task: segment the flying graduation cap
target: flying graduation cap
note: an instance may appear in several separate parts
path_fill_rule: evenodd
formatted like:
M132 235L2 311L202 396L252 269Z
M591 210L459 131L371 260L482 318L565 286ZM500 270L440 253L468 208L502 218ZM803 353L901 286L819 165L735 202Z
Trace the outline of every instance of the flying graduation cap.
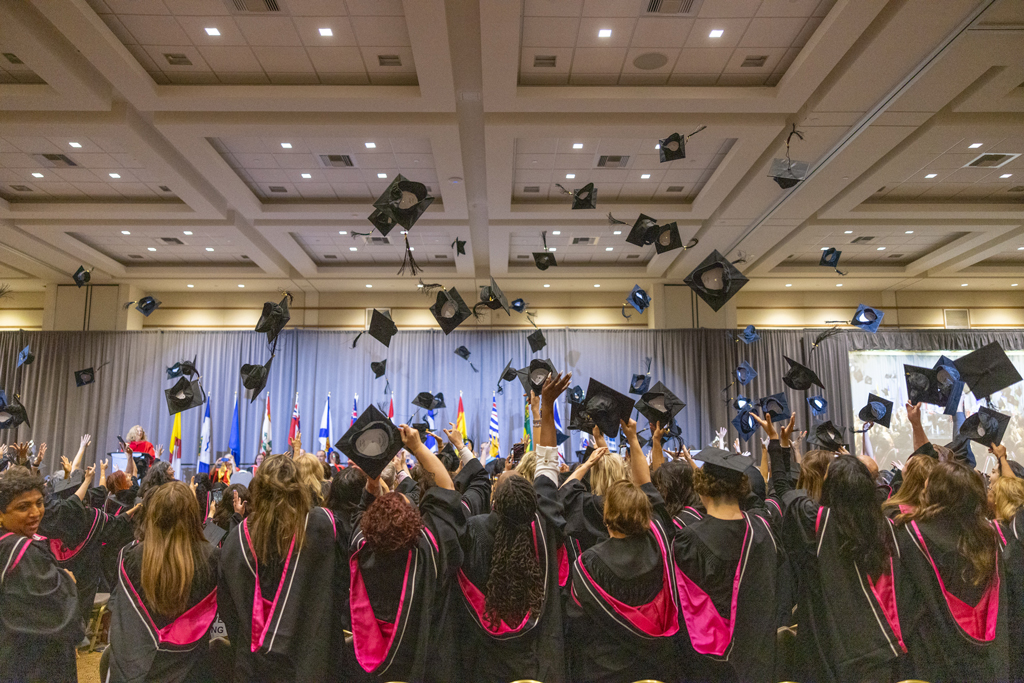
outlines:
M740 394L733 400L732 404L733 408L741 412L750 410L753 406L752 401L744 395Z
M0 429L6 429L15 428L19 426L23 423L31 428L26 408L21 403L17 394L13 395L9 402L4 392L0 390Z
M560 188L564 194L571 194L573 198L571 209L575 210L586 209L596 209L596 202L597 190L592 183L588 183L582 188L571 191L571 192L561 185L556 183L556 186Z
M526 338L531 348L532 352L536 353L541 350L546 346L546 340L541 330L537 329Z
M250 403L254 402L259 395L266 386L273 357L272 355L265 365L247 364L242 365L241 372L242 381L244 388L250 391Z
M748 345L761 339L760 335L756 332L754 325L748 325L744 330L737 334L737 340L743 342Z
M641 395L647 392L650 386L651 379L649 374L634 374L631 379L629 392L630 394Z
M80 288L90 282L92 269L87 270L81 265L78 270L72 276L73 280L79 289Z
M614 438L618 434L620 420L628 421L633 408L633 401L627 396L616 391L596 380L591 377L583 405L584 409L599 427L604 435Z
M398 332L397 327L389 315L374 308L368 330L369 334L389 348L391 339Z
M850 324L863 330L876 334L884 316L884 312L861 303Z
M463 345L455 349L454 353L465 360L469 362L469 358L471 353L467 347ZM471 361L470 365L474 372L479 372L475 366Z
M510 306L512 310L514 310L519 313L523 313L526 309L528 305L523 298L517 298L511 302Z
M444 400L443 392L435 395L428 392L421 392L413 399L412 404L428 411L435 410L446 407Z
M742 410L732 419L731 423L737 430L741 439L745 441L749 439L757 430L758 424L749 410Z
M584 398L584 394L582 389L578 384L569 390L567 394L567 398L570 404L582 404Z
M846 274L838 269L839 260L842 252L833 247L829 247L822 251L821 257L819 262L819 266L829 267L835 270L837 274L842 276Z
M740 362L736 370L736 381L745 386L751 381L758 376L757 371L745 360Z
M182 376L192 377L199 374L195 364L196 358L190 361L186 360L177 362L166 370L167 379L173 379Z
M688 139L706 128L705 124L701 126L688 135L682 136L678 133L673 133L666 138L659 140L658 149L661 163L685 158L685 143Z
M870 392L868 398L868 403L859 411L858 416L863 422L868 422L881 425L886 428L890 427L893 408L893 402Z
M442 290L437 293L435 303L429 308L432 314L446 335L452 331L471 316L473 313L454 287L449 290Z
M711 254L702 261L683 281L716 312L748 282L747 278L730 262L715 249Z
M524 389L524 392L528 394L533 391L535 395L540 396L545 382L550 375L556 374L556 371L550 359L532 359L529 366L518 371L517 375Z
M804 391L808 389L813 385L817 385L823 389L825 388L815 372L809 368L797 362L786 356L783 356L790 366L789 369L783 378L784 383L793 390Z
M929 368L908 365L904 365L904 372L907 388L908 400L911 404L924 403L942 406L946 415L954 415L960 402L964 386L963 382L959 380L959 374L954 365L944 366L937 364L935 368ZM955 372L956 379L951 378ZM940 379L940 366L942 378Z
M402 447L401 434L391 420L372 403L357 419L334 446L343 453L371 478L378 478Z
M978 412L965 419L959 431L959 435L989 447L1000 444L1009 423L1010 416L998 412L984 406L980 406Z
M503 390L501 386L501 381L512 381L516 379L518 375L516 370L512 368L512 362L510 359L501 373L497 385L497 393L503 393Z
M387 218L401 226L409 231L434 200L428 193L425 184L409 180L399 173L387 188L373 204L376 209Z
M813 438L814 442L824 450L832 452L837 452L846 446L844 439L845 429L835 424L830 420L819 424L815 428Z
M763 414L773 422L778 422L788 420L791 414L789 409L787 397L784 392L782 392L759 399L759 405Z
M795 129L797 125L793 124L792 129L786 140L786 155L784 159L777 158L773 159L768 175L783 189L791 188L801 181L806 178L809 167L807 162L790 160L790 147L791 139L795 136L803 141L803 134Z
M267 334L267 343L273 345L278 336L290 319L290 314L288 305L292 298L291 294L286 292L280 303L265 302L260 317L254 331Z
M461 255L465 255L466 253L465 249L466 241L456 238L450 246L456 248L456 256Z
M828 402L821 396L808 396L806 400L813 417L819 417L827 412Z
M683 401L666 387L660 380L650 390L645 392L634 406L638 412L646 418L650 424L659 423L663 427L667 427L675 417L686 405Z
M76 385L78 388L94 383L95 379L95 371L93 367L75 371L74 374Z
M382 377L386 372L387 359L380 361L374 361L370 363L370 367L372 372L374 373L375 379Z
M205 404L205 395L198 380L190 381L184 377L180 377L173 387L165 390L165 398L170 416Z
M480 299L488 308L493 310L502 309L510 316L510 308L508 300L505 294L498 286L491 276L489 286L483 286L480 290Z
M626 238L626 242L638 246L642 247L654 244L657 238L657 233L658 229L657 220L641 213L635 222Z
M632 306L638 313L643 313L650 304L651 300L649 295L639 285L635 285L632 291L627 297L626 303L622 307L622 315L627 319L632 316L625 315L626 305Z
M379 209L375 209L368 217L368 219L383 236L387 236L388 234L397 224L391 217L383 212Z
M1022 377L1013 365L998 342L992 342L952 362L962 379L975 397L980 400L1021 381Z
M135 309L147 317L154 311L161 306L161 302L151 296L146 296L137 300L128 302L123 305L125 309L129 308L132 304L136 304Z
M35 355L31 351L29 343L19 354L16 367L20 367L23 365L31 365L35 359Z

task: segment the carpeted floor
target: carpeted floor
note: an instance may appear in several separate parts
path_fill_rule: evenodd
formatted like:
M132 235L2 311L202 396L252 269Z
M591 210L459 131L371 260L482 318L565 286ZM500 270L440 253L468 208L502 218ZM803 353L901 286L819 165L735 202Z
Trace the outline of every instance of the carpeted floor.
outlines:
M100 652L83 653L80 650L78 660L78 679L79 683L100 683L99 670Z

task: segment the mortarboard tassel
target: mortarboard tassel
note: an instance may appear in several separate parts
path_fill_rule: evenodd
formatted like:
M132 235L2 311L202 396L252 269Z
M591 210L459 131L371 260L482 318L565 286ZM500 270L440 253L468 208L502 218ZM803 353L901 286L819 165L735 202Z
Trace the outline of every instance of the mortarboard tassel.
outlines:
M568 195L573 195L574 193L566 189L565 187L558 183L554 184L560 189L563 194Z
M479 373L479 371L471 361L470 363L471 367L475 373Z
M812 344L811 351L815 349L826 339L844 332L837 325L817 335Z
M610 211L608 214L608 219L609 225L630 225L623 221L616 219Z
M429 297L433 296L438 290L443 290L445 289L443 285L439 283L424 283L421 278L419 282L421 293Z
M356 346L359 340L364 333L365 332L360 332L355 338L352 343L351 347L353 350Z
M424 270L415 261L406 235L404 239L406 248L403 262L397 275L403 275L408 264L410 271L410 275L415 276Z

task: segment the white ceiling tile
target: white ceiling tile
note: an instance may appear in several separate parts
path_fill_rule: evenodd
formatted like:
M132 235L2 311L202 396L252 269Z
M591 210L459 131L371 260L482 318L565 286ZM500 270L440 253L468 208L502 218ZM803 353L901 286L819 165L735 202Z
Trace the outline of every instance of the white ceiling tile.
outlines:
M248 169L258 169L277 168L277 162L272 154L263 154L235 153L234 155L243 168Z
M756 13L756 17L808 17L812 16L821 0L763 0L759 8Z
M642 17L638 20L631 44L636 47L657 47L674 48L681 47L685 42L694 24L695 19L672 17Z
M112 14L105 14L100 16L106 24L118 39L125 45L138 43L135 38L118 18Z
M717 74L723 71L731 58L734 50L729 48L715 48L697 49L685 48L680 50L680 54L673 70L673 74Z
M121 15L120 20L140 45L176 45L183 46L190 45L192 42L173 16L167 16Z
M725 69L725 73L742 74L771 74L774 69L787 50L783 48L741 48L736 48ZM758 67L743 67L742 63L748 57L767 57L764 66Z
M404 17L380 16L355 16L350 19L359 46L384 46L407 47L411 45L406 24Z
M313 153L283 154L274 153L273 156L278 166L283 169L297 169L304 170L319 169L320 167Z
M520 68L521 73L535 74L539 76L559 74L568 74L572 63L573 48L527 48L523 47ZM535 67L534 62L536 56L554 56L556 60L554 67Z
M377 169L389 171L389 179L394 175L390 171L397 169L397 163L393 154L354 154L353 158L357 167L365 169Z
M196 48L191 46L159 45L145 47L146 51L161 71L165 73L178 72L192 72L209 71L209 67ZM175 54L184 54L193 63L190 65L171 65L164 54Z
M339 0L289 0L287 5L289 13L293 16L343 16L347 14L346 4Z
M567 18L542 18L526 17L523 21L522 47L573 47L576 43L580 20Z
M640 152L640 140L631 138L611 138L609 139L603 139L598 143L597 155L624 155L633 156Z
M316 70L321 73L365 73L365 68L360 50L354 47L307 47L306 51Z
M348 17L292 17L301 41L308 46L357 46L356 37ZM319 28L330 28L332 36L320 36Z
M715 48L736 47L743 35L749 23L749 19L697 19L686 40L685 47L690 48ZM724 30L723 36L717 38L709 38L711 30Z
M350 15L357 15L368 16L372 15L381 16L404 16L404 11L402 5L402 0L346 0Z
M574 77L581 74L615 74L617 79L617 75L621 71L627 50L623 48L577 48L574 52L572 71Z
M580 21L579 38L576 48L583 47L595 48L624 47L629 46L636 20L632 18L585 18ZM600 30L611 30L612 34L605 39L598 36Z
M130 14L149 15L165 15L170 13L162 0L104 0L106 5L111 12L120 15Z
M222 3L209 0L172 0L166 3L168 8L171 13L179 16L200 16L229 15L226 5Z
M332 183L332 187L337 195L342 198L362 198L371 196L368 188L365 183Z
M384 47L360 47L366 69L371 75L375 73L383 74L400 73L415 73L415 67L412 50L406 47L394 46ZM400 58L401 66L380 66L379 55L395 55Z
M235 18L239 28L247 40L250 46L295 46L303 44L291 19L287 17L259 16L240 16Z
M702 169L688 170L680 170L670 169L666 170L661 180L661 183L679 185L677 184L690 185L699 182L704 172Z
M619 191L618 196L620 200L626 197L630 198L651 199L657 190L657 184L646 182L644 183L624 183Z
M567 182L564 176L564 172L556 177L552 171L546 170L539 170L517 169L514 174L516 183L531 184L537 184L553 182Z
M313 73L314 69L303 47L252 47L254 52L262 67L268 74L272 72L287 73Z
M62 169L49 169L48 173L52 173L65 181L76 183L82 183L99 182L102 180L100 176L86 169L78 168L66 168Z
M592 182L600 186L606 183L621 183L626 181L629 175L629 171L625 169L594 168L584 171L581 179L581 175L577 173L577 178L573 182L577 183L577 187L581 187L588 182Z
M680 49L662 49L654 51L648 48L633 48L628 51L623 67L623 74L651 75L671 73L678 59ZM663 66L653 69L640 69L633 62L639 58L653 53L664 55L665 61ZM645 56L645 60L650 59Z
M364 182L363 174L361 170L354 168L331 168L329 169L322 169L321 172L325 179L333 185L355 184L359 184Z
M641 12L645 11L649 0L585 0L583 10L583 16L588 17L637 17Z
M744 18L753 17L761 4L761 0L711 0L703 3L698 15L701 18L728 18L735 17Z
M553 169L556 155L552 154L517 154L515 158L515 168L520 169Z
M561 153L557 154L554 163L554 168L559 169L572 170L588 168L592 166L596 157L595 152L591 152Z
M525 0L524 13L524 17L576 17L580 15L583 5L583 0Z
M515 152L518 154L545 154L552 153L555 149L559 141L551 138L517 138L515 142Z
M780 47L787 48L791 46L807 21L803 19L775 18L771 19L753 19L748 26L739 44L740 47Z
M230 16L220 17L205 17L179 16L176 20L188 36L192 44L196 45L227 46L239 46L246 45L246 38L235 23L234 19ZM215 28L221 33L217 36L211 36L206 32L205 28Z
M431 154L432 152L430 140L427 138L392 138L390 142L392 149L397 153L420 153Z
M250 48L237 46L227 47L199 46L199 50L210 67L215 72L222 72L249 73L261 71L261 66Z

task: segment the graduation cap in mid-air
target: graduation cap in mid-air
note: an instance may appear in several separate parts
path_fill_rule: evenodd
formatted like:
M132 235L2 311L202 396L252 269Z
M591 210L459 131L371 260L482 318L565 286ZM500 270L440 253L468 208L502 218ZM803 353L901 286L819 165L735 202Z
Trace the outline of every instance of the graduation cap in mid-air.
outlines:
M791 414L788 404L787 398L784 392L782 392L765 397L759 399L759 405L762 413L772 422L778 422L788 420Z
M626 238L626 242L641 247L647 246L652 244L656 241L658 229L657 220L641 213L635 222Z
M597 190L592 183L588 183L583 187L570 192L573 198L571 207L573 210L588 209L596 209L596 204ZM567 191L560 185L556 185L565 191Z
M744 330L737 334L737 339L748 345L761 339L754 326L755 325L748 325Z
M532 359L529 366L518 371L517 375L524 389L524 392L528 394L533 391L535 395L540 396L545 382L550 375L556 374L555 368L550 359Z
M740 362L736 370L736 377L739 384L746 386L751 381L758 376L757 371L745 360Z
M558 265L555 258L554 254L544 251L546 252L533 252L532 254L537 268L543 271L548 269L549 267Z
M244 388L250 391L250 403L254 402L265 387L269 376L269 372L273 358L272 356L264 365L250 364L244 364L241 368L241 375Z
M840 275L846 275L838 269L838 265L842 252L833 247L828 247L822 251L821 257L819 262L819 266L829 267L835 270Z
M517 298L511 302L510 306L512 310L514 310L519 313L522 313L526 310L527 304L523 298Z
M626 304L630 305L639 313L643 313L650 305L651 300L649 295L639 285L635 285L632 291L627 297Z
M591 434L596 424L594 420L586 410L582 402L578 403L571 403L570 413L569 430L590 432Z
M741 439L747 440L756 432L759 425L749 410L742 410L734 417L731 423L737 430Z
M634 406L640 414L644 416L650 424L659 423L663 427L667 426L686 405L683 401L666 387L660 380L648 391L644 393Z
M452 331L471 316L473 313L454 287L448 290L439 291L434 304L430 307L430 311L446 335Z
M467 361L469 360L471 353L467 347L463 345L456 348L454 352L457 355L461 358Z
M651 379L649 374L634 374L631 379L629 391L630 394L641 395L648 391Z
M182 376L192 377L199 374L196 365L196 357L192 360L185 360L177 362L166 370L167 379L173 379Z
M811 369L797 362L786 356L783 356L790 366L783 378L784 383L793 390L802 391L809 389L812 385L816 385L824 389L824 386L815 372Z
M904 365L904 372L907 388L908 400L911 404L924 403L942 406L945 414L954 415L961 399L964 383L958 379L954 380L950 379L953 373L960 377L954 365L944 366L940 371L938 366L932 368ZM940 380L940 372L947 381Z
M732 403L733 408L739 411L749 411L753 406L752 401L747 397L739 393Z
M708 447L701 450L698 457L702 460L704 464L702 469L707 473L717 478L737 481L743 478L746 471L754 462L752 457L714 447Z
M546 340L541 330L537 329L526 338L531 348L532 352L536 353L541 350L546 346Z
M628 421L633 408L633 401L628 396L614 390L591 377L583 405L585 410L606 436L616 437L619 431L620 421Z
M20 397L16 394L11 397L9 402L4 392L0 391L0 429L6 429L15 428L19 426L23 423L31 427L26 408L20 403Z
M822 415L827 411L828 403L822 396L809 396L806 400L809 408L813 416L818 417Z
M860 304L850 324L861 329L873 333L877 332L885 312L863 304Z
M386 189L374 203L374 207L391 220L400 225L406 230L410 230L416 222L435 199L428 194L427 188L424 184L409 180L399 173Z
M254 331L267 334L267 343L273 345L278 336L290 319L289 303L292 298L287 292L279 303L269 302L264 303L262 312Z
M465 249L466 241L456 238L450 246L456 248L457 255L465 255L466 253Z
M502 309L510 316L510 308L508 300L505 294L498 286L491 276L489 286L483 286L480 290L480 300L487 305L487 307L493 310Z
M388 234L397 224L394 219L379 209L375 209L368 217L368 219L383 236L387 236Z
M893 408L893 402L870 392L868 398L868 403L859 411L858 416L862 421L878 424L889 429L891 420Z
M31 352L30 345L27 345L19 354L16 367L20 367L23 365L29 365L33 363L35 359L35 355Z
M152 296L146 296L136 300L125 303L123 307L126 309L135 303L135 309L147 317L163 304Z
M80 288L91 281L91 269L87 270L81 265L78 270L74 273L72 277L78 288Z
M791 188L808 176L809 163L801 161L793 161L790 156L790 144L794 135L803 141L803 134L797 130L794 123L786 141L786 153L785 158L774 158L769 171L769 176L783 189Z
M716 312L749 281L731 262L715 250L683 280L691 289Z
M78 387L82 387L91 384L95 381L95 371L93 367L75 371L74 374L76 385Z
M584 393L582 389L579 385L577 385L568 390L567 397L568 401L572 404L579 404L583 403Z
M837 452L846 446L844 439L845 430L830 420L817 425L814 430L813 439L820 448L828 451Z
M517 377L517 371L512 368L512 361L509 360L502 372L498 381L498 392L503 393L501 386L501 381L514 381Z
M374 374L375 378L379 378L386 373L386 369L387 359L380 361L374 361L370 363L371 370Z
M959 431L959 435L989 447L1000 444L1011 417L980 405L978 412L971 415L965 419Z
M952 362L961 377L976 399L983 399L1021 381L1022 377L1013 365L998 342L992 342Z
M173 387L164 391L169 414L173 415L204 404L205 400L205 395L198 380L190 381L184 377L180 377Z
M656 227L654 243L657 254L663 254L683 247L682 241L676 221Z
M356 420L334 446L356 464L369 478L376 479L383 471L402 447L401 435L398 429L386 415L372 403Z
M446 407L444 400L443 393L439 393L435 395L428 392L419 392L412 402L413 405L429 411Z
M933 367L936 372L936 376L940 389L940 397L945 398L945 404L944 415L955 415L959 406L965 384L960 375L959 371L952 360L942 355Z
M391 339L398 331L397 327L389 315L374 308L368 330L369 334L389 348Z
M659 151L660 162L666 162L685 158L685 143L686 137L682 136L678 133L674 133L664 139L660 139L658 147Z

